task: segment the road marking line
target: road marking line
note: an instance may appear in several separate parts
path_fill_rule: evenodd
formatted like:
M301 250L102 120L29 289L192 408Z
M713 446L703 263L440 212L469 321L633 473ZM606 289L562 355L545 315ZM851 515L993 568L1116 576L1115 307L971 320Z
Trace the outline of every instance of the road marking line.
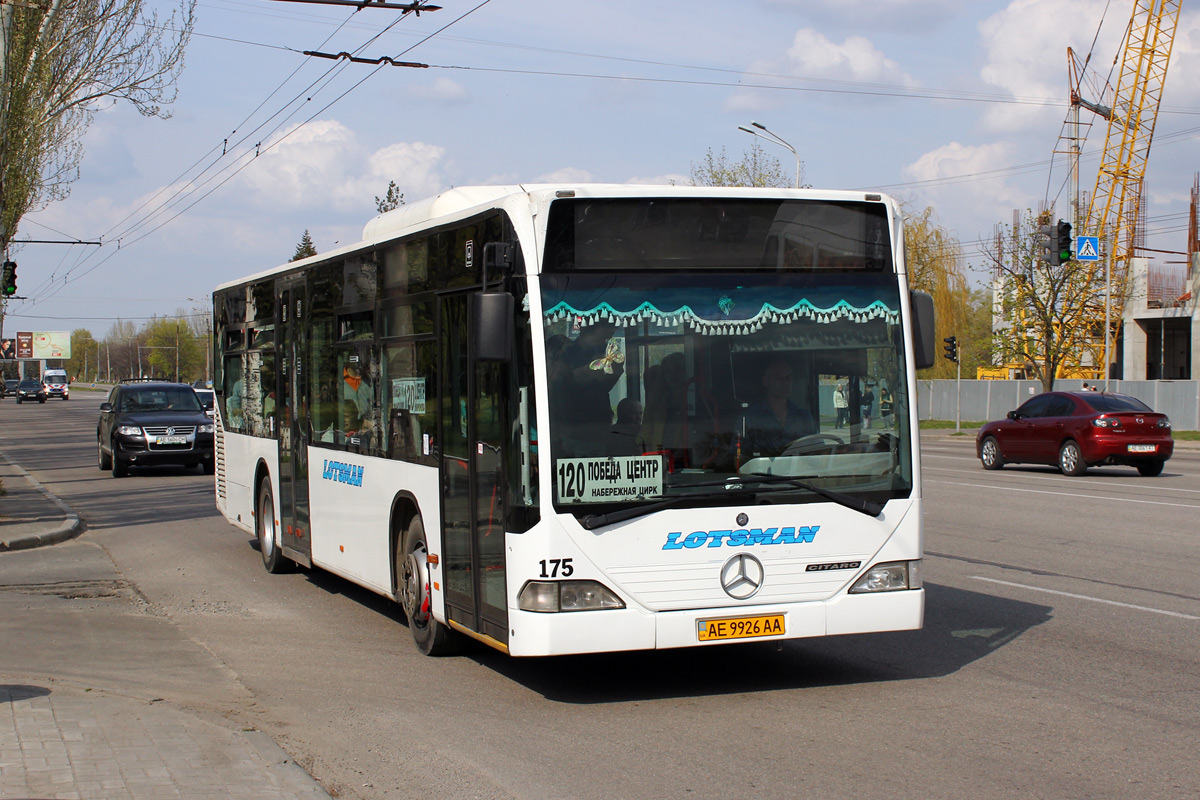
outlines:
M1190 620L1200 620L1200 616L1196 616L1149 607L1115 601L1084 595L1039 587L980 576L969 576L973 579L1023 589L1111 605L1129 609L1144 611Z
M1101 485L1121 488L1138 489L1147 489L1159 491L1200 494L1200 490L1190 490L1182 488L1157 484L1146 484L1110 483L1108 476L1103 476L1107 480ZM1081 479L1061 477L1045 473L1008 471L1007 475L1013 477L1027 477L1041 481L1053 481L1061 483L1072 483L1078 485ZM935 467L928 465L923 465L923 469L966 474L978 474L978 470L953 469L946 467ZM1023 466L1030 466L1034 467L1047 465L1029 464ZM1102 477L1099 473L1091 477ZM978 461L973 457L972 461Z
M939 480L928 480L924 483L937 483L949 485L955 485L973 488L982 488L1018 492L1045 494L1057 496L1068 496L1086 499L1131 503L1169 506L1183 508L1196 508L1200 509L1200 505L1174 502L1167 502L1089 495L1079 493L1050 491L991 485Z

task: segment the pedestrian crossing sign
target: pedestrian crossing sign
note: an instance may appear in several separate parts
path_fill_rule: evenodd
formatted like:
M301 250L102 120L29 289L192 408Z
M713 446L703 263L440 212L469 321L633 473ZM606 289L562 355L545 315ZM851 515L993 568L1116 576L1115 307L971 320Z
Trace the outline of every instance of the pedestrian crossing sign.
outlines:
M1078 261L1099 261L1100 257L1099 252L1099 237L1095 236L1078 236L1076 239L1076 250L1075 259Z

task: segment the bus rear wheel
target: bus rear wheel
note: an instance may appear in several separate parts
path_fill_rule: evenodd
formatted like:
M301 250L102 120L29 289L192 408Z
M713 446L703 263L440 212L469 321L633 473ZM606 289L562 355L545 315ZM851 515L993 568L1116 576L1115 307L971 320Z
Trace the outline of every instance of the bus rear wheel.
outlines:
M440 656L452 654L459 649L459 637L432 616L427 544L422 519L418 516L412 519L403 534L398 540L395 555L395 569L399 599L408 621L410 632L419 651L428 656Z

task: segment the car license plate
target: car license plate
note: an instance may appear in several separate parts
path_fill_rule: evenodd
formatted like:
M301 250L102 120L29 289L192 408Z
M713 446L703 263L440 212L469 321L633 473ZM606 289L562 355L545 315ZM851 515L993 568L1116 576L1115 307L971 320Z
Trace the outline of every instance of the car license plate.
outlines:
M184 436L160 436L156 438L156 445L178 445L187 443L187 438Z
M1150 444L1130 444L1128 447L1128 452L1133 453L1152 453L1156 452L1156 445Z
M784 614L717 619L707 619L697 620L698 641L710 641L780 635L785 634Z

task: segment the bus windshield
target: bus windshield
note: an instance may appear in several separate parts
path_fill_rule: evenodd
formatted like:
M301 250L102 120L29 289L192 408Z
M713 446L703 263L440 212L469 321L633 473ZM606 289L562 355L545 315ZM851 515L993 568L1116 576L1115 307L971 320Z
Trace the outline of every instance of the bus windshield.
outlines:
M891 272L680 272L608 273L573 271L541 277L555 505L558 509L593 515L608 505L650 503L690 494L706 503L723 494L733 502L747 502L744 488L759 488L757 502L820 502L822 496L786 482L750 481L761 476L787 476L829 490L879 502L909 495L912 484L911 449L898 278Z

